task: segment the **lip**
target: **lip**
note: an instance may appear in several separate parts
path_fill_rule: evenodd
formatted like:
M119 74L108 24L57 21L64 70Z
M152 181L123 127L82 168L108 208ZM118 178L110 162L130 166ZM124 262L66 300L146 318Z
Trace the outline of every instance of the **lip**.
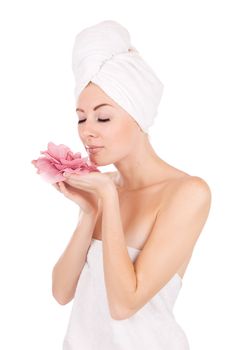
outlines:
M92 145L88 146L87 144L86 148L102 148L103 146Z
M97 147L93 147L93 146L89 148L87 146L86 149L89 154L94 154L100 151L102 150L100 149L104 148L99 146Z

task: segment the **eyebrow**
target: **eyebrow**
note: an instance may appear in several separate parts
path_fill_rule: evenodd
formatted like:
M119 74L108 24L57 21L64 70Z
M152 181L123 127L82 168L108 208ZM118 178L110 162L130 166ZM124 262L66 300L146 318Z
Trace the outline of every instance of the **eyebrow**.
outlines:
M94 111L103 106L109 106L113 107L113 106L109 104L104 103L99 105L98 105L93 108L93 112ZM76 112L77 111L85 112L83 109L76 108Z

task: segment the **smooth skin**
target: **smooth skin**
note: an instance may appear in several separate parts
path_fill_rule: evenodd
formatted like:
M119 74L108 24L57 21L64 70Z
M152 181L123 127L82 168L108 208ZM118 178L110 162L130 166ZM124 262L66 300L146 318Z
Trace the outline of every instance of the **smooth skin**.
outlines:
M101 238L103 242L103 252L104 274L109 307L112 318L117 319L126 319L143 307L189 260L197 240L208 217L211 201L211 192L207 183L201 178L197 176L192 176L170 165L157 156L149 141L148 135L144 133L134 119L108 96L97 85L90 83L82 92L77 102L78 118L81 122L78 126L79 136L84 145L89 144L104 146L99 153L90 155L91 160L98 166L113 164L117 168L117 172L109 173L93 173L82 176L72 175L60 185L60 189L70 200L75 200L75 193L69 195L69 188L86 191L95 197L101 206L96 205L96 211L91 211L96 222L90 227L95 229L98 216L101 220ZM154 216L150 232L142 237L129 235L124 226L126 211L121 210L123 203L122 197L127 201L128 206L133 208L143 196L153 203L147 208ZM143 249L133 264L128 254L126 246L130 240L132 246ZM140 218L141 236L145 230L146 214ZM64 300L69 300L74 294L75 283L69 292L69 296ZM104 103L112 106L103 106L93 111L94 107ZM66 268L70 257L67 252L66 257ZM110 119L103 123L97 118ZM138 219L133 216L131 211L131 221ZM145 199L142 203L146 209Z

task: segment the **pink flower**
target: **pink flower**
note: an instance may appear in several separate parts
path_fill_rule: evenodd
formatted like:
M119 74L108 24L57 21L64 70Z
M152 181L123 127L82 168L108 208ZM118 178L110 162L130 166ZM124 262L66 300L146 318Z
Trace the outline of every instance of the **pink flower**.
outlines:
M83 174L95 171L96 172L100 172L98 169L91 161L88 157L82 158L79 152L74 154L70 149L70 148L62 144L56 145L50 141L48 144L48 150L44 151L40 151L40 153L45 155L44 157L40 157L36 160L32 160L31 162L37 169L37 174L40 174L44 180L52 184L65 180L65 178L62 174L65 172L70 173Z

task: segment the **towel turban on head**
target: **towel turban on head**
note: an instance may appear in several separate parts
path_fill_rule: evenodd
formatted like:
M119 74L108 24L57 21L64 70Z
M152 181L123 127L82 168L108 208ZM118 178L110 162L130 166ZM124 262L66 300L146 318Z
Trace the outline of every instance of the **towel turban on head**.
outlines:
M150 67L142 58L136 48L131 45L129 32L123 26L116 22L108 20L86 28L76 35L72 53L72 68L75 79L75 87L74 91L76 103L82 91L90 81L97 85L111 98L135 119L143 131L147 132L149 128L153 123L158 111L158 107L163 93L163 85Z

